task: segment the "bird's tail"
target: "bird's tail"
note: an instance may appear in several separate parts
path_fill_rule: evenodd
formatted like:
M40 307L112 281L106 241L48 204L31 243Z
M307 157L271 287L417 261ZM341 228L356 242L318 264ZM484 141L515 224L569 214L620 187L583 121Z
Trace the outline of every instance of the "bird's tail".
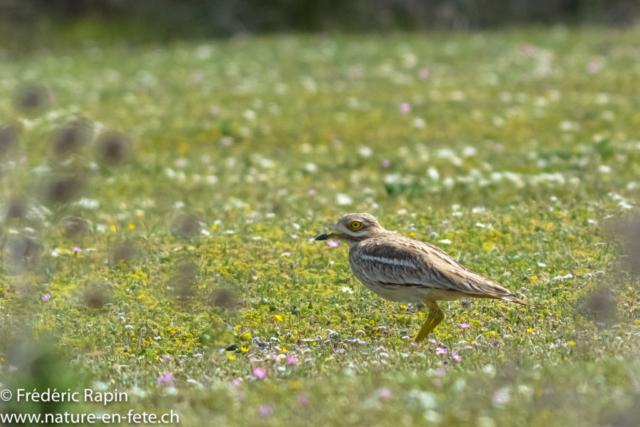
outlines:
M511 295L501 296L496 298L501 300L516 303L522 305L529 306L532 304L527 301L519 298L513 294L509 294Z

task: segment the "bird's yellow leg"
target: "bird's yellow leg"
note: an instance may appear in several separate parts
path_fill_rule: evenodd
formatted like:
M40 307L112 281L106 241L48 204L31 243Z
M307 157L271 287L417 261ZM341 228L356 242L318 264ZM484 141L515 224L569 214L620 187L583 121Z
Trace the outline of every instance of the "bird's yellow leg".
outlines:
M446 317L435 301L426 301L427 309L428 307L429 313L427 319L418 334L415 340L417 342L423 341L442 321Z

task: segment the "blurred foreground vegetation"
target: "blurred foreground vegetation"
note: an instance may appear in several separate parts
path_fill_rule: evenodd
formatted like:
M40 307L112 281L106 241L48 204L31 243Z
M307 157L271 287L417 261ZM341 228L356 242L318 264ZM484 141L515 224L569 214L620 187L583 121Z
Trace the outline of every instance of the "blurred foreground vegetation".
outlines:
M130 393L126 404L5 406L0 411L179 411L182 425L339 425L566 426L635 425L639 386L638 338L640 321L636 207L640 168L639 31L571 30L560 28L490 33L369 36L284 36L132 46L101 41L55 50L39 50L0 61L0 184L2 192L2 274L0 278L0 387L116 389ZM349 210L374 213L385 227L443 247L467 266L526 296L534 304L528 308L488 300L445 304L447 318L424 347L411 342L424 318L420 307L383 302L351 276L345 247L309 241Z

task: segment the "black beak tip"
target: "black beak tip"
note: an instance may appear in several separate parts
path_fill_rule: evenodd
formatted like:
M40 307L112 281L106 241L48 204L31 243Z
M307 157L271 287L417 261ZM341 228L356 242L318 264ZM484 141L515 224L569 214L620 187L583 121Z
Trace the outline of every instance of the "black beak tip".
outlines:
M317 241L321 241L329 239L328 238L328 234L324 233L326 234L322 234L314 239Z

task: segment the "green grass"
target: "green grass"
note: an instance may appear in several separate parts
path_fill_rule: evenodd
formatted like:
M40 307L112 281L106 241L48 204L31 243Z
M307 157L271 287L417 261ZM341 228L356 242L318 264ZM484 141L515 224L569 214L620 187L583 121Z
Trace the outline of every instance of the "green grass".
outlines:
M2 159L2 200L26 200L28 216L2 222L3 268L0 278L1 383L10 388L108 388L128 391L130 402L107 405L12 406L17 411L166 412L178 411L181 425L301 425L594 426L632 420L639 393L638 337L640 320L638 279L625 273L624 248L611 233L611 225L630 216L640 187L640 120L638 31L556 29L449 35L278 37L136 46L88 42L81 48L37 52L17 57L5 52L0 67L0 119L22 128L19 144ZM447 317L423 347L411 342L425 318L419 307L387 302L370 293L350 273L345 244L333 248L310 239L325 231L345 212L372 212L386 228L441 246L465 265L528 297L531 307L484 300L443 304ZM52 149L51 131L77 117L92 122L95 135L109 128L129 135L132 149L121 165L113 165L101 157L99 135L63 160ZM34 83L47 85L54 97L47 109L20 109L14 98L22 86ZM62 196L49 185L60 177L78 177L81 202L55 203ZM54 341L27 352L12 344L26 336ZM73 236L68 217L90 220L90 232ZM25 257L21 237L33 238L33 256ZM173 387L157 380L166 372L174 375ZM252 376L255 368L266 370L265 379ZM436 354L437 346L447 347L447 355ZM233 343L239 350L224 352Z

